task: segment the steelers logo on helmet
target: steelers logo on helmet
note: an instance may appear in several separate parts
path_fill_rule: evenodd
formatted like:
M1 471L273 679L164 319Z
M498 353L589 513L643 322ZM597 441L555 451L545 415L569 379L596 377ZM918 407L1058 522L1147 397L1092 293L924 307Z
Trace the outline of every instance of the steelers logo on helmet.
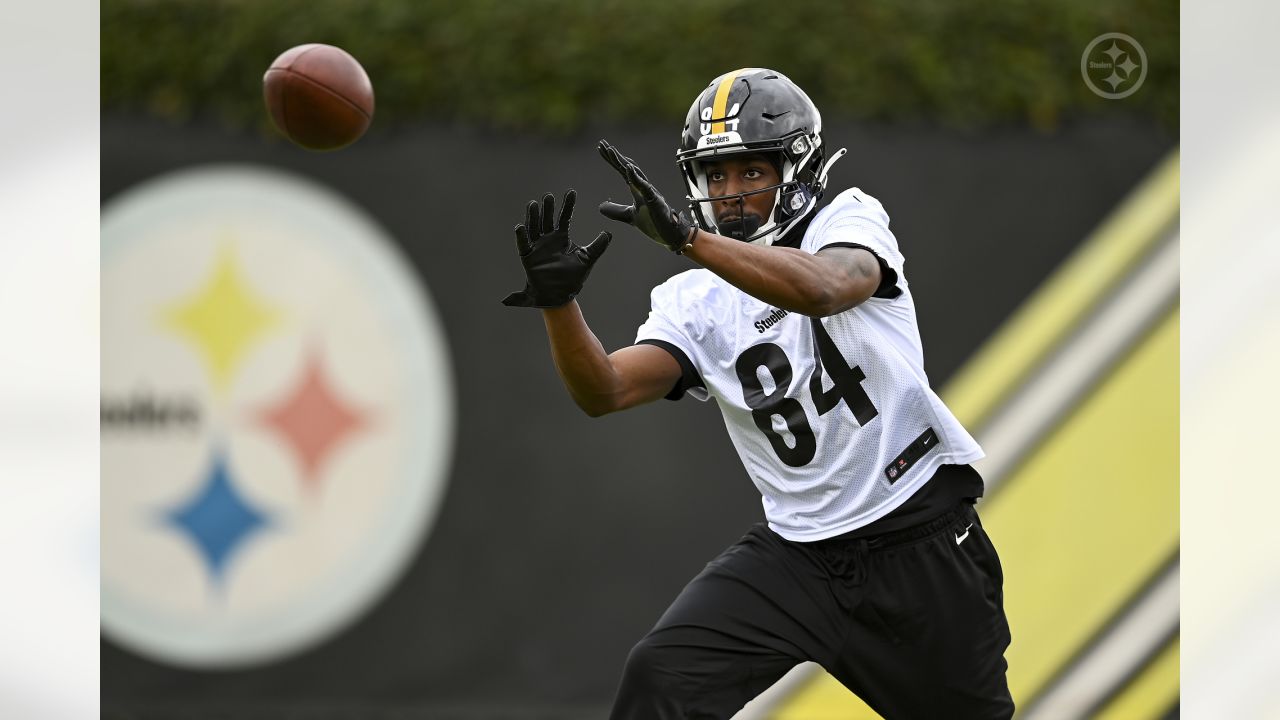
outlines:
M692 216L702 229L758 244L772 245L814 211L825 189L828 170L846 151L841 149L825 162L820 112L804 91L784 75L770 69L744 68L716 77L695 99L687 115L676 159L685 180ZM745 194L710 196L705 162L731 154L766 154L779 170L780 183ZM774 206L765 222L750 221L741 215L727 227L719 227L713 208L716 201L728 200L743 203L745 196L774 192Z

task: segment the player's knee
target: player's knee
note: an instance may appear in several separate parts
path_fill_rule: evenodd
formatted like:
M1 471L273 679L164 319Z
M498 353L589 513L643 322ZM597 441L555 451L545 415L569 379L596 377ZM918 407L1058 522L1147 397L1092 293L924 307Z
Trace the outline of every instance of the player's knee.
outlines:
M664 647L651 636L646 636L631 649L624 668L623 684L643 692L655 692L668 693L674 690L673 684L680 676L675 670L673 654L670 649Z
M634 646L628 656L610 720L652 720L662 718L692 717L688 704L690 699L678 681L680 676L673 672L671 651L662 647L650 637L646 637Z

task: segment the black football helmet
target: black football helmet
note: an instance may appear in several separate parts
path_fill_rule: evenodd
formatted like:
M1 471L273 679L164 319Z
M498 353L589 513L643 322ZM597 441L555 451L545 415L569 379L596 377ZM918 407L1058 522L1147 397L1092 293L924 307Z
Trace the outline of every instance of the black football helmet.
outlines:
M704 230L767 246L779 240L801 220L813 213L825 189L828 170L847 150L838 150L825 165L820 112L802 89L778 71L758 68L743 68L717 77L697 96L688 113L677 153L677 162L687 185L690 214ZM771 157L781 176L781 183L745 194L710 197L704 163L713 157L761 152ZM724 229L717 226L713 203L725 199L742 201L745 195L777 191L772 212L762 223L739 221Z

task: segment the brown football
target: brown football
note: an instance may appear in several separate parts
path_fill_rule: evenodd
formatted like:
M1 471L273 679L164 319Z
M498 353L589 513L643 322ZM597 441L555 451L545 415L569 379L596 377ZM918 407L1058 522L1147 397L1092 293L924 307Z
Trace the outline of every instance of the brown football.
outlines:
M296 144L309 150L334 150L348 145L360 138L369 126L374 112L374 94L370 79L358 61L341 48L323 44L304 44L283 52L271 65L264 76L264 99L273 123Z

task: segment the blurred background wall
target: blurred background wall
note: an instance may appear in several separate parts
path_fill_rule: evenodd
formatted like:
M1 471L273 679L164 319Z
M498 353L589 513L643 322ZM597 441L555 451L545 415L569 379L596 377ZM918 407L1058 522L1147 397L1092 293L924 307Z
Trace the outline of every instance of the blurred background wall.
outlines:
M111 631L102 640L102 703L105 717L601 717L628 651L693 573L761 516L759 505L711 405L662 403L591 421L574 408L554 373L537 313L501 307L497 300L523 283L510 232L528 199L577 187L579 241L606 227L592 206L625 192L593 148L605 136L638 161L669 197L682 195L672 161L683 114L696 93L718 73L744 66L776 67L806 88L824 113L827 143L851 151L833 170L832 189L858 185L884 202L908 263L931 380L989 450L984 516L1005 560L1006 601L1013 629L1009 680L1024 715L1158 717L1177 713L1177 12L1168 3L879 3L840 7L802 1L771 10L751 3L471 3L111 2L102 7L101 191L105 225L143 183L162 188L168 172L229 164L283 171L345 198L381 228L438 317L454 401L440 504L384 593L287 653L255 662L183 663ZM128 395L193 398L195 437L241 409L205 387L169 385L148 365L103 391L103 593L126 576L161 597L201 564L199 547L160 527L151 540L172 544L171 565L154 564L111 543L113 528L133 527L141 511L108 500L127 495L130 462L172 468L172 501L198 496L204 467L148 454L161 443L154 424L116 423L108 411ZM260 104L260 75L278 53L303 41L337 44L363 61L379 103L371 133L351 148L327 155L302 152L273 133ZM690 264L622 231L579 300L607 349L629 343L648 309L648 289ZM1146 48L1145 84L1122 101L1098 98L1081 78L1081 55L1095 36L1124 31ZM801 672L756 714L809 718L874 716L818 672ZM231 476L266 514L293 502L265 490L293 471L250 436L233 434L228 451L241 469ZM183 254L184 233L169 231L155 274L175 277L169 301L197 293L218 266L203 250ZM258 270L246 258L243 272L264 302L284 306L302 280ZM228 591L270 539L239 544L223 570ZM250 387L282 350L266 342L244 361ZM291 311L321 316L333 309L317 289ZM205 621L235 607L197 596ZM130 340L104 324L103 354ZM104 313L112 313L113 283L104 280ZM359 454L358 438L334 454ZM104 279L115 268L104 245Z

